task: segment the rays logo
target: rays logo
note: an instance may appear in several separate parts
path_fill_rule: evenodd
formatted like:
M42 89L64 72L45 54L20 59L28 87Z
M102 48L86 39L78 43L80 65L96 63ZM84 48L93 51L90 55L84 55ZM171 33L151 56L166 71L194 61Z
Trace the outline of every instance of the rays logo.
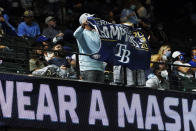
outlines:
M121 58L122 59L118 60L119 62L124 63L129 63L130 61L130 56L131 52L128 50L127 49L127 45L122 44L118 43L116 46L118 50L118 52L114 55Z

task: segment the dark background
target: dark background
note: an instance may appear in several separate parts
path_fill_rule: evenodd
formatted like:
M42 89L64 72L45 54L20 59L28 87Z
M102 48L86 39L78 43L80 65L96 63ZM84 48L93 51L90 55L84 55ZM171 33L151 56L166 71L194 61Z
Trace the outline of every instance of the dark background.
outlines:
M178 50L185 52L189 55L191 47L195 46L196 40L196 1L190 0L151 0L151 4L153 8L153 15L154 13L153 20L151 30L156 30L158 24L164 28L162 29L168 37L168 40L161 43L152 43L153 53L157 53L156 52L162 44L167 43L171 45L173 51ZM120 23L120 14L122 10L126 4L128 0L56 0L52 3L47 0L26 0L31 2L32 5L27 8L34 11L36 21L39 23L41 30L46 26L44 23L45 18L50 15L55 16L58 22L58 24L63 30L68 29L72 32L76 29L79 25L78 19L81 14L87 12L95 15L105 20L109 19L108 18L108 14L111 10L114 14L114 19L116 23ZM4 8L6 12L10 17L10 21L16 28L18 23L22 20L22 15L25 9L22 5L21 0L0 0L0 6ZM12 3L18 3L18 7L14 7ZM138 0L144 3L146 0ZM76 43L72 40L71 42ZM76 44L73 45L76 46Z

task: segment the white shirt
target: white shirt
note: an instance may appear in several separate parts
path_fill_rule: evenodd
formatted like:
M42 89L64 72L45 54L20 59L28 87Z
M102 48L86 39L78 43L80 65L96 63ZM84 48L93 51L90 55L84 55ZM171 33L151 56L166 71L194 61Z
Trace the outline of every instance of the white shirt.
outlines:
M153 87L157 88L161 86L160 85L161 82L156 75L152 74L151 73L148 77L148 80L146 82L146 87Z
M178 69L178 75L189 78L193 77L193 75L191 74L186 74L182 72L181 73ZM172 64L180 65L191 66L189 63L183 63L180 61L176 61Z

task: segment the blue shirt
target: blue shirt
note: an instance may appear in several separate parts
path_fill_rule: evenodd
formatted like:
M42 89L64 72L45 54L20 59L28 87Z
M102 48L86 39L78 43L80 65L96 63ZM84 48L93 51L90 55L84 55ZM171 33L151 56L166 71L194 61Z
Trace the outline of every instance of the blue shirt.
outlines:
M40 29L38 24L34 22L33 21L31 26L30 26L25 23L26 22L21 22L18 26L18 36L22 36L35 37L39 35L40 35Z
M134 11L130 9L123 9L121 13L121 18L120 16L121 22L130 22L134 24L138 24L139 22L136 14L135 11ZM129 17L128 19L128 16L129 14L133 14L132 13L135 15Z
M100 40L98 32L94 31L91 31L84 29L80 26L74 33L74 37L76 38L79 50L80 53L89 54L93 54L99 51L100 47L101 40ZM103 62L99 61L93 59L88 56L82 55L80 55L79 58L80 69L81 71L92 70L104 71L104 66Z
M196 67L196 61L195 63L192 59L189 63L192 67Z

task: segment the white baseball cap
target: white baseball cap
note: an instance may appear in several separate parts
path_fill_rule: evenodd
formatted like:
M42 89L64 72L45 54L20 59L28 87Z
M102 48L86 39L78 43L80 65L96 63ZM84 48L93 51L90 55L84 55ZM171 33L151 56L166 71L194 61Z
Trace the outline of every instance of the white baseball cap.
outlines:
M175 51L174 53L173 51L172 58L175 58L182 54L180 51Z
M81 24L87 21L87 18L90 17L94 16L94 14L85 13L81 15L79 19L79 23Z
M48 22L56 18L52 16L48 16L45 20L45 24L48 24Z

